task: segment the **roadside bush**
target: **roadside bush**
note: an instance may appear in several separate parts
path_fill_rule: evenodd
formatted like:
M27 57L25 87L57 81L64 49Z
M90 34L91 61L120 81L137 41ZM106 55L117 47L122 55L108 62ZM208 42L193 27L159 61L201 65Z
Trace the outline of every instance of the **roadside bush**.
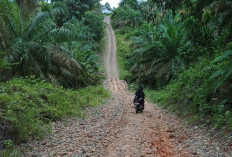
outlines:
M130 47L131 43L128 39L127 41L125 36L128 34L122 35L120 31L121 30L117 30L116 32L117 46L117 57L119 69L120 79L124 80L129 81L127 80L128 78L129 73L128 70L128 63L129 65L127 58L131 56L132 51Z
M226 58L222 59L229 51L226 52L226 53L218 57L212 61L210 59L206 59L200 62L188 70L178 75L178 79L172 81L167 87L162 90L154 92L148 90L148 97L153 101L159 103L163 107L168 109L173 112L175 112L179 115L191 119L195 116L194 120L199 120L208 124L212 124L216 128L223 128L227 129L232 130L232 116L231 112L232 104L232 98L227 95L232 91L231 81L232 75L227 71L225 71L228 67L230 65ZM224 66L224 68L221 67Z
M12 136L16 142L26 141L30 137L42 137L44 133L47 129L47 126L50 122L58 120L66 116L71 116L84 117L84 110L86 107L95 106L103 102L105 98L109 97L109 93L101 86L93 87L88 87L77 91L69 89L65 89L60 86L55 86L42 80L36 80L32 78L25 79L14 79L5 83L0 83L0 120L9 125L5 129L5 131Z
M8 62L6 60L4 56L7 54L1 51L0 52L0 72L6 69L9 69L9 65L10 66Z
M127 6L123 6L125 7L120 7L114 10L113 14L112 15L112 23L113 27L118 28L127 26L131 26L134 27L140 25L142 21L142 13L139 11L134 9Z

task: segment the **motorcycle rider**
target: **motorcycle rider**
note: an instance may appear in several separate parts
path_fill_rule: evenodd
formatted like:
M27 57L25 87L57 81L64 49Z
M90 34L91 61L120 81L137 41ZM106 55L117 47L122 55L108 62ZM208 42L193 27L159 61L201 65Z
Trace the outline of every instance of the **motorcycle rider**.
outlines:
M139 86L139 87L135 93L135 95L134 102L137 98L138 99L140 104L142 104L144 110L144 101L145 95L143 91L143 87L141 86Z

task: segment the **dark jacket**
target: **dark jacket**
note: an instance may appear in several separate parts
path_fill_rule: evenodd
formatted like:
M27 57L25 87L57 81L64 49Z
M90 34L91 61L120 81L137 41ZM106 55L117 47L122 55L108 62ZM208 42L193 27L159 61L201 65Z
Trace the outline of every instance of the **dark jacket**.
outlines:
M135 95L137 98L138 99L142 98L143 99L144 99L145 95L142 88L140 88L136 91Z

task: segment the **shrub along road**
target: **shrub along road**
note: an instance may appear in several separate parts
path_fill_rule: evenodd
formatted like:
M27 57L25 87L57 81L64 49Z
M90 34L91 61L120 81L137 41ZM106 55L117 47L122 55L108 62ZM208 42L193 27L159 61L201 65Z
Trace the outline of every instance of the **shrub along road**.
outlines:
M107 75L107 79L104 83L105 88L109 89L112 94L111 100L106 104L96 108L89 108L87 112L87 118L83 120L79 119L68 119L61 122L56 122L52 124L52 132L42 141L32 141L27 145L32 149L25 154L27 156L64 156L83 157L91 156L123 157L181 157L201 156L212 157L228 157L232 155L228 150L230 147L222 144L208 135L204 132L197 128L193 128L189 126L185 126L183 122L175 116L170 114L154 105L148 102L145 103L145 110L143 113L135 114L132 104L133 94L128 91L126 82L118 79L118 74L116 56L116 43L113 30L110 25L110 19L106 17L107 31L107 44L104 59Z

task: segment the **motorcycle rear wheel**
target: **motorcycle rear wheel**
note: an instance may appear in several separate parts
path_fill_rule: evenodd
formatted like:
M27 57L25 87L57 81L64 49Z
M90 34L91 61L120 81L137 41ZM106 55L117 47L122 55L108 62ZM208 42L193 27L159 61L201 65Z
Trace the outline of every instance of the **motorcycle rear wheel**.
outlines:
M138 107L136 107L135 110L136 113L140 112L139 111Z

